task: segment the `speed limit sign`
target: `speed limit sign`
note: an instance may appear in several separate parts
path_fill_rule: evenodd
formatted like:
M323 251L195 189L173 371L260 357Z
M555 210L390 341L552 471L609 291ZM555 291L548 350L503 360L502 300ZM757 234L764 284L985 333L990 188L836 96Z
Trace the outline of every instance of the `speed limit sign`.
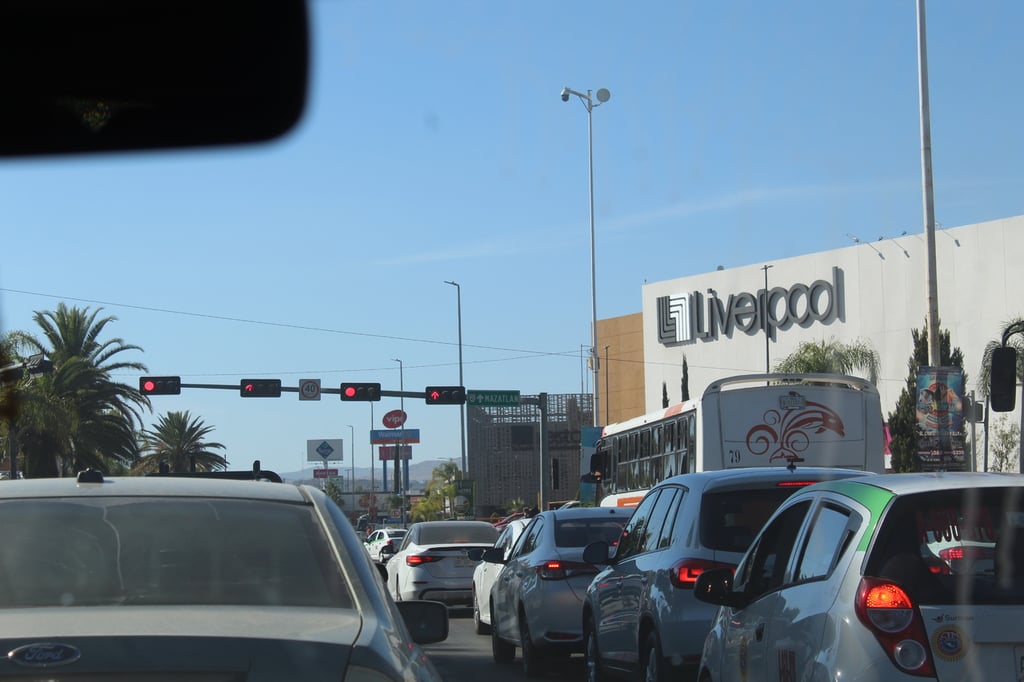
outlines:
M321 400L321 379L302 379L299 383L299 400Z

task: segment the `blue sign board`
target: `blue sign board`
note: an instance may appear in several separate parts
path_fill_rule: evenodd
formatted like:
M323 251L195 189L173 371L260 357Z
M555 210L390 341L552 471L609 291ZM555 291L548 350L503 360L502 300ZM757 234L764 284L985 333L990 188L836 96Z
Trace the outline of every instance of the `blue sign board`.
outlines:
M420 429L375 429L370 432L371 444L394 444L399 443L403 444L420 443Z

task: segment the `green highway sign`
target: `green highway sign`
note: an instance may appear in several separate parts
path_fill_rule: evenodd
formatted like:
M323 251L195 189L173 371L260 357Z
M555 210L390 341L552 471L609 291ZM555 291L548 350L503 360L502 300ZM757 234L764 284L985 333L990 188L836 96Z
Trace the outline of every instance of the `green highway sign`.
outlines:
M503 391L499 390L467 390L466 394L466 404L473 406L483 407L504 406L517 406L521 404L520 399L520 391L507 390Z

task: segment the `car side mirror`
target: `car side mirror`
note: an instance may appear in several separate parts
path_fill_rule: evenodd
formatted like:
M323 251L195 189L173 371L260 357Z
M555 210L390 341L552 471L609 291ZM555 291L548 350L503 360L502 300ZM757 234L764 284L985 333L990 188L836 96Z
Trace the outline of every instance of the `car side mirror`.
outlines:
M491 547L482 550L480 559L488 563L505 564L506 562L504 555L504 551L502 548ZM471 552L475 550L470 550Z
M430 644L444 641L449 635L449 615L447 605L441 602L421 600L395 602L399 611L414 642L418 644Z
M715 605L736 608L742 608L748 603L743 592L734 592L732 588L734 576L731 568L712 568L704 571L699 575L693 588L694 595L698 600Z
M596 541L589 544L584 548L583 555L583 560L588 563L595 565L606 565L610 563L614 552L614 547L603 541Z

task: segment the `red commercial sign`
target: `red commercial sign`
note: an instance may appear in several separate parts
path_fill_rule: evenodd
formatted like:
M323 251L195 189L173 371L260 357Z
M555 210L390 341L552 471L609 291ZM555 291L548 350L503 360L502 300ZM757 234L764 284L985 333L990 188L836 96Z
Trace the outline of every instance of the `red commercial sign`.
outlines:
M313 469L314 478L327 478L334 477L338 476L338 469Z
M400 409L387 412L382 418L382 424L389 429L397 429L404 425L407 419L407 414Z
M382 446L378 448L380 462L381 461L391 461L395 459L396 446ZM411 445L403 445L401 448L401 460L411 460L412 456L412 449Z

